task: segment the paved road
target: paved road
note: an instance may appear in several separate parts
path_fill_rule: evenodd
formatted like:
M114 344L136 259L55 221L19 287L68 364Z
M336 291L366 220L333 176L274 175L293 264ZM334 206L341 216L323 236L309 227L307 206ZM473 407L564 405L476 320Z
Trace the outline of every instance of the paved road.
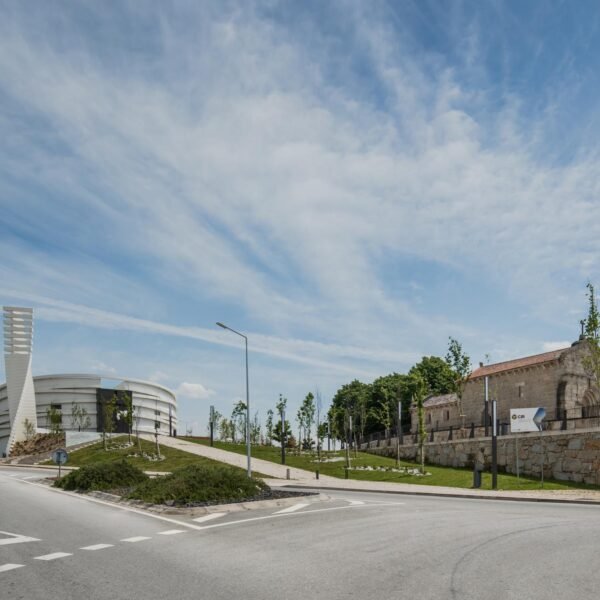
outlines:
M226 599L341 598L498 599L583 599L595 597L600 586L597 545L600 538L600 511L599 507L347 492L330 492L333 498L314 503L299 502L285 509L271 508L213 516L202 521L178 517L168 520L128 511L39 487L35 470L0 468L0 599L74 599Z

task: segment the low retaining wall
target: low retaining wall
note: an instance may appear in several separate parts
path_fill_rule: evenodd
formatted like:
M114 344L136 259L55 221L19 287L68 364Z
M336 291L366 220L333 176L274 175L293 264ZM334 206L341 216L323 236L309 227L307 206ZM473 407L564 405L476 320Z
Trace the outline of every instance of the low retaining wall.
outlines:
M520 474L540 477L543 469L544 477L560 480L600 485L600 431L596 429L588 431L548 431L537 433L502 436L498 437L498 467L501 472L517 473L517 449ZM474 464L481 464L488 470L491 466L491 437L425 443L425 454L427 463L445 466L473 468ZM379 455L396 457L396 440L392 439L390 445L371 448L364 447L364 451ZM418 461L418 445L412 443L400 445L400 458L407 460Z

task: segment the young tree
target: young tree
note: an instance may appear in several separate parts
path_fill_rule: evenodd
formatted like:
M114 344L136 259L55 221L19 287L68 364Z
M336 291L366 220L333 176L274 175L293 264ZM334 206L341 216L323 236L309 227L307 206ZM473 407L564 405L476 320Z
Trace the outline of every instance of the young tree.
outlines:
M107 436L110 436L114 430L114 420L118 399L116 393L114 393L110 400L104 402L102 406L102 429L103 447L105 451L108 450L107 443Z
M312 436L312 429L316 409L314 395L310 392L309 392L302 403L301 410L303 416L304 440L301 445L307 449L311 449L313 443Z
M425 428L423 403L427 393L427 385L420 373L416 372L410 375L404 392L410 397L416 406L417 410L418 428L418 438L419 456L421 468L421 473L425 474L425 450L426 432Z
M274 413L272 409L267 410L267 418L265 427L266 431L266 442L268 446L272 445L273 433L273 417Z
M234 406L231 416L231 422L235 430L239 432L241 440L245 440L246 434L246 404L240 399Z
M78 431L85 430L91 426L91 420L86 409L73 401L71 411L71 425L72 429L77 429Z
M272 438L279 443L283 443L284 438L287 443L286 445L290 447L294 445L290 442L293 438L291 427L289 422L286 418L284 433L284 437L282 437L282 424L281 420L278 420L275 425L273 430L273 434Z
M584 335L586 342L587 355L583 359L582 364L587 374L595 385L596 389L600 389L600 314L598 310L594 287L589 281L587 286L588 308L588 313L587 318L583 321L584 329Z
M451 391L456 394L459 414L463 421L462 425L464 428L464 414L462 404L462 398L465 386L468 380L471 370L471 365L469 356L464 352L461 344L455 339L451 337L449 339L448 351L445 360L454 373Z
M27 418L26 417L23 423L25 436L27 441L31 440L35 434L35 428L32 422Z
M46 410L47 424L48 429L49 427L51 435L57 435L61 433L63 429L62 424L62 411L53 405L52 405Z
M139 430L142 416L142 412L141 405L136 405L134 412L134 417L138 450L140 453L142 452L140 435L139 434Z
M255 414L253 419L250 424L250 438L252 444L260 444L261 429L261 425L259 421L258 414L258 410Z

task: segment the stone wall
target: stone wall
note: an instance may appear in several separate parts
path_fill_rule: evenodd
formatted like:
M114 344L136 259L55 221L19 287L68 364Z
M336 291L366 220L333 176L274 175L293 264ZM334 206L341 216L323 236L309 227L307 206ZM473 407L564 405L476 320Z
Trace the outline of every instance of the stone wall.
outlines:
M540 477L543 468L545 478L600 485L600 431L596 429L574 431L548 431L541 433L524 434L498 437L498 466L500 472L516 473L518 447L519 474ZM438 442L429 442L425 444L427 462L435 465L473 468L474 464L481 464L488 470L491 466L491 437ZM365 448L365 451L375 454L396 457L396 441L393 437L388 444L385 440L379 447ZM400 457L406 460L418 460L418 444L406 444L400 445Z

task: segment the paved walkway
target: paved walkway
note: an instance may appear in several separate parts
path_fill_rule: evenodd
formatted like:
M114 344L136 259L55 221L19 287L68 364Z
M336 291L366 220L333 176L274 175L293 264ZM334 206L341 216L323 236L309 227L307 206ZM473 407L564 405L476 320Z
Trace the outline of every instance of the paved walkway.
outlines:
M420 495L531 501L552 502L568 502L600 504L600 491L579 489L559 490L519 490L505 491L481 490L449 487L357 480L347 480L321 475L317 481L314 473L301 469L288 467L260 459L252 458L252 471L274 479L266 479L266 483L272 487L286 486L319 488L325 490L363 491ZM246 457L247 456L175 438L161 437L160 444L246 469ZM292 481L287 481L286 477L288 468ZM153 442L153 436L146 436Z
M176 438L161 436L158 442L163 446L167 446L245 469L247 468L247 456ZM252 471L271 478L286 480L288 469L291 479L302 482L315 482L315 473L301 469L289 467L252 457L251 467ZM323 475L320 480L335 483L339 479ZM154 442L154 436L147 435L141 435L142 438Z

